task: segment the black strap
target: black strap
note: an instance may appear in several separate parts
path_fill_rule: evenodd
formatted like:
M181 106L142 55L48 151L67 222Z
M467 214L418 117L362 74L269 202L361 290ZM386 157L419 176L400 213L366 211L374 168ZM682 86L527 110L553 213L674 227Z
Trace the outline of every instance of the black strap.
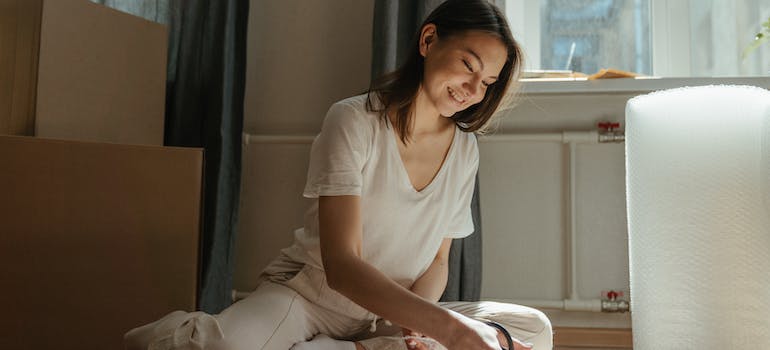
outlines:
M486 321L485 323L488 325L493 327L499 330L505 337L508 343L508 350L514 350L513 341L513 340L509 332L500 324L496 322L492 321Z

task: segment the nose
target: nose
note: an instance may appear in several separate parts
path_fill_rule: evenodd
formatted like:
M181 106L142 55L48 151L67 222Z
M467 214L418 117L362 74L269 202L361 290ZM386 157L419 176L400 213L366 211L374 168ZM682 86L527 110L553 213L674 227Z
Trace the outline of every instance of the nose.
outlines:
M466 94L465 99L474 100L478 99L478 94L480 94L482 90L481 86L482 82L480 78L472 78L464 84L464 90Z

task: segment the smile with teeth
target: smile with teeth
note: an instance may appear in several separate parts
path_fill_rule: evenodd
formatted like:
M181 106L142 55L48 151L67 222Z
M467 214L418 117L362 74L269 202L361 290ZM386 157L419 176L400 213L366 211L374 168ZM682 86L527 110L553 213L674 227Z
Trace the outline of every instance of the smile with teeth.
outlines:
M448 91L450 95L454 100L460 104L462 104L466 101L465 100L461 98L459 94L452 89L453 88L448 87Z

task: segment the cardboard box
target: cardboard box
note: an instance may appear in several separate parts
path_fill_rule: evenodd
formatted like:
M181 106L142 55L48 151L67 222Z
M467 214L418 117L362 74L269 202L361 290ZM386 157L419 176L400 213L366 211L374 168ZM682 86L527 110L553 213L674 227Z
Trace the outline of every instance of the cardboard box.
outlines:
M201 206L203 153L202 149L125 145L41 139L32 137L0 136L0 279L2 283L3 315L0 321L0 349L122 349L122 335L129 329L154 320L173 310L193 310L196 303Z
M33 135L41 137L132 144L163 145L163 140L168 32L165 26L85 0L0 0L0 6L4 23L0 24L0 78L8 75L9 79L0 79L0 134Z
M40 19L42 4L42 0L0 0L0 134L23 135L34 135L34 123L38 54L40 30Z

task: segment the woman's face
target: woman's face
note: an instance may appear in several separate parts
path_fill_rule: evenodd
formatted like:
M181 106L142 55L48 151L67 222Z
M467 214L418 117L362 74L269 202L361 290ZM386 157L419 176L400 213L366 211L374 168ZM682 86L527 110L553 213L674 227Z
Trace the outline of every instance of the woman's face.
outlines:
M437 37L435 24L427 24L422 30L420 40L420 52L424 58L424 73L422 87L424 93L440 115L449 117L483 100L488 86L495 83L506 61L507 51L502 41L497 37L491 34L479 31L470 31L443 38Z

